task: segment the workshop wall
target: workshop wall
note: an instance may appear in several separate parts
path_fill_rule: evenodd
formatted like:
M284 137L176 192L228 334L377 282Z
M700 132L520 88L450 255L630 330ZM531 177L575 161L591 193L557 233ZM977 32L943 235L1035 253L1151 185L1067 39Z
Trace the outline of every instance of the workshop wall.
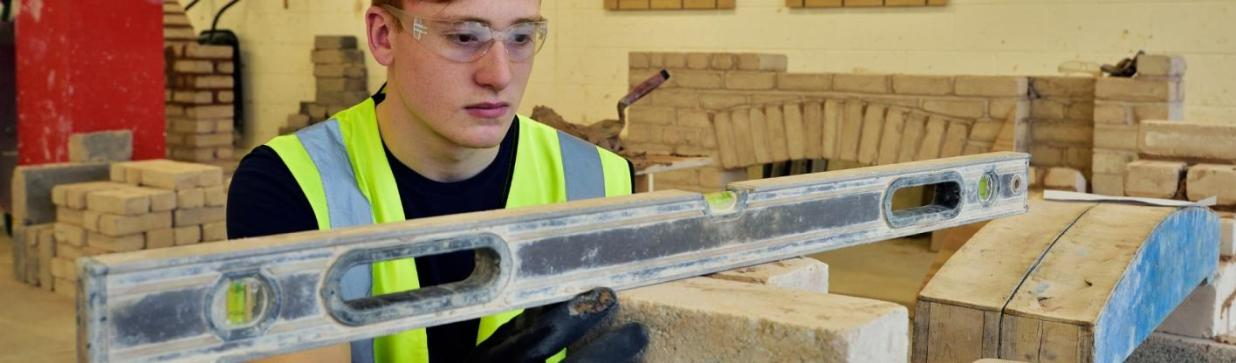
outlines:
M1132 0L1123 1L1071 0L954 0L946 7L841 9L787 9L783 0L738 0L734 10L688 11L607 11L595 0L543 0L542 13L552 21L550 41L541 52L521 109L526 114L535 105L549 105L572 122L592 122L615 117L614 106L628 88L628 53L655 51L694 52L752 52L788 55L788 72L855 72L958 75L1056 75L1058 65L1070 59L1110 64L1143 48L1149 52L1181 54L1187 59L1185 120L1236 122L1236 44L1236 24L1229 20L1236 12L1236 2L1224 1ZM309 59L314 34L354 35L364 40L363 14L369 0L304 1L250 0L237 3L219 24L239 33L249 76L246 91L250 124L243 145L257 145L274 136L289 114L299 108L299 101L313 97L312 64ZM189 14L196 28L208 27L210 16L228 0L202 0ZM385 77L385 70L369 59L369 88L375 89Z

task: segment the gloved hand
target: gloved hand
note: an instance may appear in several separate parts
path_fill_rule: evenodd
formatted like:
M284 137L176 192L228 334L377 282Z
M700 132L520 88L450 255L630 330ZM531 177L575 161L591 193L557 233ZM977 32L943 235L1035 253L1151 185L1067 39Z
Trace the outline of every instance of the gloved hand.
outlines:
M573 343L615 311L618 305L617 297L613 290L606 288L597 288L576 296L568 301L525 310L522 314L496 330L492 336L476 347L469 362L542 362ZM629 362L638 359L648 342L648 335L645 327L638 323L630 323L605 332L581 348L570 350L564 362Z

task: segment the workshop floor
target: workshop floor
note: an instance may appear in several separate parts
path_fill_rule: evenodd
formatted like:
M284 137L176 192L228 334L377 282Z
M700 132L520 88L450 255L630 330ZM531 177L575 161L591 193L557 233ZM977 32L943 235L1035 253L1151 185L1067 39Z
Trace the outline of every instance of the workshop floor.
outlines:
M12 277L11 239L0 233L0 362L70 362L75 360L75 303L66 297L16 282ZM812 256L829 264L830 280L830 292L839 294L877 299L899 303L913 311L912 305L923 278L930 266L934 255L928 249L929 239L900 239L837 250Z

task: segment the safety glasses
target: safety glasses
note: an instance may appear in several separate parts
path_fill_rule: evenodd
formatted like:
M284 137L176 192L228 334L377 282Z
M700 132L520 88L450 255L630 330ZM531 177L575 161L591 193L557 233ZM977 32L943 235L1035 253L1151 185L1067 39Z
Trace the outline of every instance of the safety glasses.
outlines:
M483 22L468 20L456 20L436 19L408 14L402 10L388 5L380 6L397 19L408 32L421 44L432 51L452 61L463 63L473 62L484 56L493 46L496 41L502 41L511 62L525 62L532 58L544 44L548 34L548 24L547 20L516 23L504 29L496 30Z

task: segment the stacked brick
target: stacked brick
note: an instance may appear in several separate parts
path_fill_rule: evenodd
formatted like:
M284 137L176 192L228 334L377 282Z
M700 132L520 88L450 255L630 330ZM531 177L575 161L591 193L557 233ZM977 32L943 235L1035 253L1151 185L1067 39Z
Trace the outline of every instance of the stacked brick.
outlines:
M179 2L174 0L165 0L163 4L164 37L165 47L170 47L176 45L182 46L195 41L196 35L188 17Z
M167 135L168 155L171 159L216 165L230 172L235 169L234 152L234 102L232 48L224 46L200 45L192 43L179 47L172 47L175 61L172 66L167 105Z
M1183 90L1182 79L1187 66L1181 57L1160 55L1144 55L1137 58L1138 72L1134 78L1102 78L1097 81L1095 88L1094 126L1093 183L1095 194L1125 195L1127 164L1138 159L1139 125L1146 120L1181 120L1183 113Z
M1089 176L1092 168L1092 152L1095 135L1093 118L1094 104L1095 79L1090 77L1073 77L1045 76L1031 78L1031 94L1035 96L1030 102L1029 125L1030 132L1029 151L1034 165L1045 167L1064 167L1081 171L1084 175Z
M623 142L632 150L656 154L703 155L717 157L717 167L657 174L658 187L698 191L721 189L726 169L787 160L825 158L871 165L992 151L1002 133L1010 135L1009 150L1028 151L1029 79L1025 77L977 76L932 76L824 73L806 74L786 73L787 59L784 55L713 53L631 53L629 60L632 86L665 67L673 78L628 111L629 135Z
M735 0L604 0L604 5L605 9L614 11L625 10L699 10L722 9L735 9Z
M942 6L947 5L947 0L786 0L786 6L792 8L827 8L850 7L904 7L927 6Z
M357 39L352 36L317 36L314 43L315 47L311 54L316 82L316 96L314 102L302 102L300 112L289 115L286 124L280 130L280 134L287 134L309 125L328 119L334 114L361 102L369 96L367 85L367 72L364 61L365 55L357 46Z

